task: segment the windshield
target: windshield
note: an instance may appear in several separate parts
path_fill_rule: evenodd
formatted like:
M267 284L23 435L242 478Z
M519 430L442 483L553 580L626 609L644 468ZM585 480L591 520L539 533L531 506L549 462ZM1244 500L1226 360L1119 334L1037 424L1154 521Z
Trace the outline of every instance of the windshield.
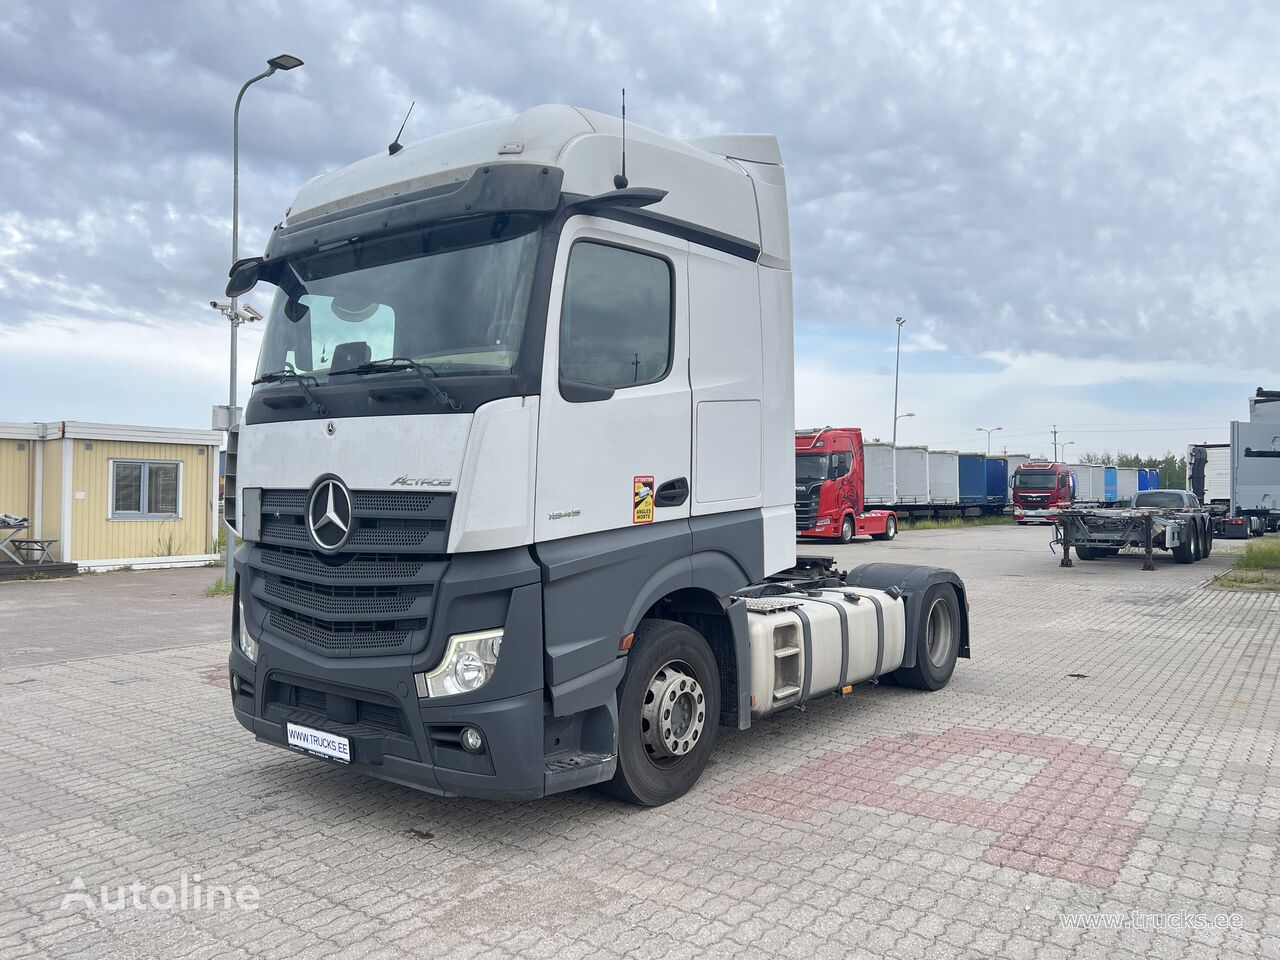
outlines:
M1047 491L1055 489L1057 482L1057 476L1053 471L1030 471L1014 473L1014 488L1018 490L1031 491Z
M825 480L828 474L828 454L796 454L796 483L805 484Z
M329 375L373 361L399 357L427 364L436 375L510 373L516 363L531 291L540 221L527 215L502 215L434 226L365 241L355 241L283 263L258 364L258 376L288 368L315 378L316 384L325 384Z
M1132 503L1136 507L1165 508L1181 508L1186 505L1183 495L1176 491L1149 491L1136 494Z

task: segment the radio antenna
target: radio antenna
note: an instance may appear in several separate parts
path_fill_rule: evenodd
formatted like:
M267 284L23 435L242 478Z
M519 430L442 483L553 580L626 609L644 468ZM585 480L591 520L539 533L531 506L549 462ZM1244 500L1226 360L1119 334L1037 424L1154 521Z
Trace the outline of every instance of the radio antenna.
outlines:
M625 86L622 90L622 108L621 112L622 122L621 174L614 177L614 185L616 189L621 190L627 188L628 184L628 180L626 174L626 107Z
M403 149L400 139L409 118L416 103L416 99L411 105L394 140L388 145L388 154L394 156Z

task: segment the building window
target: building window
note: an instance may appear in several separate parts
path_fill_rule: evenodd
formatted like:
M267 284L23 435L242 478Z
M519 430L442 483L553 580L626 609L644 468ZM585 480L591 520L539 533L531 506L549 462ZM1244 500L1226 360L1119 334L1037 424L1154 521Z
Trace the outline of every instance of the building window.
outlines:
M111 519L178 519L180 511L180 463L164 461L111 461Z
M573 247L567 274L560 338L560 370L564 379L617 389L663 380L670 369L673 325L671 268L669 262L659 257L600 243L580 242Z

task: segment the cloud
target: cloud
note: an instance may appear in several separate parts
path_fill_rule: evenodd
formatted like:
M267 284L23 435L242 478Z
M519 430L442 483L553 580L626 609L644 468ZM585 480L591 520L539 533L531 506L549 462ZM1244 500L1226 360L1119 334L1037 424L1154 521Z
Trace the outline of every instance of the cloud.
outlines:
M374 0L363 3L131 3L126 17L114 5L28 0L9 4L0 32L0 297L0 332L78 323L79 336L165 344L139 375L163 377L173 365L202 370L208 345L226 336L206 304L221 291L230 254L230 112L238 85L285 49L308 61L302 69L272 77L247 92L242 111L242 252L260 250L302 181L385 147L413 99L407 140L557 100L612 111L625 84L632 120L680 136L741 129L775 132L789 168L797 320L835 345L858 342L902 314L910 319L903 350L917 355L1047 357L1047 382L1132 376L1135 362L1186 376L1198 366L1231 372L1280 346L1280 277L1271 264L1280 187L1280 75L1272 70L1280 13L1264 3L1235 9L1230 17L1193 2L1058 5L870 2L692 3L662 7L531 1L442 5ZM65 339L44 341L44 364L73 363L76 348ZM191 409L208 406L201 379L174 386ZM13 374L11 352L0 360L0 373Z

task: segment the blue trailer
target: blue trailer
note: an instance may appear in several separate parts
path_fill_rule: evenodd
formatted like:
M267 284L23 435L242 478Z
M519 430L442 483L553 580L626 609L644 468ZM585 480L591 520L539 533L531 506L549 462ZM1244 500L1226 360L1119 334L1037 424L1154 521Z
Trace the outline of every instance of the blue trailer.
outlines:
M985 480L986 486L984 503L988 512L997 513L1002 511L1008 499L1009 483L1008 461L1001 457L985 457Z
M1161 488L1160 475L1158 468L1148 468L1147 472L1149 484L1147 489L1151 489L1153 490Z
M1149 471L1145 468L1137 468L1137 487L1139 492L1151 489Z
M967 506L980 506L986 504L987 488L986 459L983 454L974 454L960 453L958 459L959 499L961 504Z
M1118 497L1118 475L1116 466L1106 466L1104 469L1104 502L1113 503L1117 501Z

